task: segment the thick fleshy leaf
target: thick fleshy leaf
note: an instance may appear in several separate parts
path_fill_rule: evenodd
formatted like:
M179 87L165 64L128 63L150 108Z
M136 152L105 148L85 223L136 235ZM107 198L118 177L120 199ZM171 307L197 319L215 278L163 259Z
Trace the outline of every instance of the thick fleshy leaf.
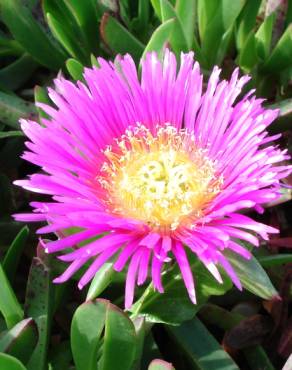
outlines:
M22 131L14 130L10 130L12 131L0 132L0 139L8 138L13 137L19 137L23 136L23 132Z
M33 258L29 274L27 287L25 304L26 310L26 315L33 318L37 324L39 335L38 343L27 365L28 370L34 370L38 369L42 370L46 368L46 362L49 339L53 301L53 296L51 278L51 271L49 265L49 256L43 254L42 247L38 247L38 257Z
M0 352L4 352L9 354L19 359L24 365L28 361L37 343L38 333L36 324L33 319L29 318L21 321L8 331L3 334L0 339Z
M214 278L200 262L191 256L190 261L191 268L193 272L195 280L195 287L197 299L197 304L195 305L191 302L183 283L180 272L177 267L166 273L162 277L164 289L164 293L155 292L152 285L149 286L139 300L132 306L131 311L134 315L141 314L145 315L150 322L160 322L173 325L177 325L192 318L206 301L210 295L221 295L231 288L232 284L228 278L224 279L223 284L219 284Z
M23 319L23 312L21 307L9 282L1 264L0 265L0 310L5 320L6 324L9 329L11 328Z
M285 31L279 40L275 47L270 56L267 60L263 67L263 71L270 72L275 74L279 74L282 70L291 66L292 60L292 55L291 51L292 47L292 24L290 24Z
M19 128L19 124L18 122L20 118L26 118L31 119L35 118L36 114L36 110L34 106L30 103L16 96L11 95L1 92L0 93L0 121L13 128Z
M271 43L273 27L275 20L275 15L273 12L271 15L266 18L259 28L255 35L256 43L257 55L264 61L266 60L268 56L269 56Z
M191 50L195 35L196 13L196 0L177 0L175 5L175 9L178 17L182 25L183 32L187 43L188 49L189 50Z
M98 50L99 42L98 15L97 11L97 7L94 1L90 0L83 0L82 2L79 0L64 0L64 1L68 8L70 10L82 32L88 44L91 51L96 53Z
M35 102L45 103L46 104L50 105L50 100L47 93L47 90L43 87L36 85L34 89L34 94ZM37 107L37 111L40 117L44 118L48 118L48 116L41 108Z
M19 360L14 357L11 356L4 353L0 353L0 369L11 370L26 370L26 368Z
M47 13L46 15L48 23L52 32L59 41L70 55L79 60L86 65L89 59L89 55L86 55L86 53L82 47L74 37L69 31L63 24L61 19L57 19L53 14Z
M112 266L113 264L109 262L107 262L99 269L92 281L88 290L86 300L92 300L98 297L107 287L110 284L115 273Z
M14 62L5 67L0 70L0 88L10 90L15 90L19 88L30 78L32 74L36 69L38 65L29 54L25 54L21 56Z
M71 342L73 357L77 370L97 370L97 361L99 360L98 370L126 370L131 368L136 352L136 337L134 325L122 311L108 301L98 298L95 302L88 301L80 306L76 311L72 320L71 333ZM101 338L103 331L105 335Z
M14 37L33 58L50 69L58 70L63 64L65 57L63 53L54 45L41 27L33 17L30 10L25 3L18 0L6 0L1 3L1 17L4 22Z
M211 68L216 63L218 51L222 41L222 35L228 30L233 27L236 19L244 5L245 1L241 0L232 1L226 0L218 0L210 1L198 0L198 9L199 29L203 54L207 63L206 67Z
M273 133L277 133L282 132L291 128L292 108L292 99L290 98L291 99L286 99L278 102L274 104L267 106L271 109L279 109L280 111L278 119L271 125L271 130Z
M174 27L171 33L170 38L170 43L172 47L173 50L178 54L182 51L188 51L188 45L180 18L178 18L177 14L174 8L171 3L167 0L161 0L160 3L161 9L162 21L163 23L173 18L178 20L175 22Z
M165 361L158 359L154 359L150 364L148 368L148 370L175 370L175 368L169 363Z
M101 35L103 40L108 47L115 53L120 53L122 54L129 53L137 62L143 53L144 49L144 45L133 35L121 24L113 17L109 14L105 13L102 19L100 27Z
M258 62L258 58L256 48L256 40L254 32L252 31L246 41L244 45L240 51L239 56L238 62L241 68L247 73L249 73L256 64Z
M262 0L255 0L251 1L247 1L238 19L238 25L235 36L236 38L236 43L239 50L243 47L250 33L254 28L256 23L256 19Z
M74 80L82 80L83 78L83 72L84 66L78 61L72 58L71 58L66 61L66 67L68 71Z
M145 56L147 52L152 51L162 52L163 48L169 40L172 31L174 26L177 21L176 19L169 19L158 27L153 33L148 43L145 48L143 55L141 59L143 59Z
M198 318L195 318L190 321L184 323L178 327L168 326L165 327L175 341L178 348L188 354L188 356L194 367L203 370L216 370L220 369L229 370L239 370L239 368L229 355L222 349L220 345Z
M233 267L244 288L256 295L264 299L270 299L278 297L278 293L271 282L267 274L254 256L248 260L244 259L237 254L227 249L224 253Z
M11 244L6 254L2 265L7 277L10 281L12 281L16 270L24 247L29 234L29 230L27 226L24 226L19 232Z

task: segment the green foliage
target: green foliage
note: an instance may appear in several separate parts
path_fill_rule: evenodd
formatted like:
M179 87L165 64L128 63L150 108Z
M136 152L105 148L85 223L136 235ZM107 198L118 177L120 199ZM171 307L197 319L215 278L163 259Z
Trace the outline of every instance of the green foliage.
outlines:
M203 303L205 303L210 295L221 295L230 289L232 284L229 279L225 278L223 284L219 284L214 278L199 261L191 256L191 268L194 273L196 281L196 287L197 303L194 307L190 300L181 277L181 274L177 266L163 275L163 284L165 291L163 294L155 291L151 285L146 290L141 297L132 307L131 311L134 315L141 314L145 315L148 322L160 322L174 325L178 325L183 322L192 318L198 311Z
M133 363L136 350L136 337L134 325L123 312L109 302L104 300L99 299L94 302L89 301L80 306L76 311L72 320L71 335L71 339L72 351L77 370L109 370L113 369L120 370L130 370ZM95 325L91 325L94 321Z
M195 318L190 321L184 323L179 327L167 327L167 330L174 339L177 346L188 354L190 362L194 368L198 368L204 370L216 370L218 369L239 370L239 368L227 353L221 348L219 344L198 318Z

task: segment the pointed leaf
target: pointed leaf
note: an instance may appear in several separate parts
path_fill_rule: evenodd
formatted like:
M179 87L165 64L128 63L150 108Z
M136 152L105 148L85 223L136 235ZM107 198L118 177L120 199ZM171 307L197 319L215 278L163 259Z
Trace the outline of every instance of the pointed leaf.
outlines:
M254 0L252 1L247 1L239 17L238 21L239 25L237 29L235 37L236 37L236 41L238 49L241 49L245 43L251 31L255 29L256 23L256 19L262 0Z
M20 118L26 118L31 119L35 118L36 114L35 108L32 103L27 102L20 98L16 96L7 94L0 91L0 121L13 128L19 128L19 124L18 122Z
M24 136L23 132L21 131L15 131L11 130L13 131L0 132L0 139L2 139L12 137L19 137Z
M256 295L264 299L270 299L278 297L278 293L272 284L267 274L254 256L249 261L243 258L237 254L227 249L224 253L233 267L244 288Z
M131 54L134 59L138 61L142 54L145 46L120 23L113 17L107 13L105 13L102 18L100 28L101 35L103 40L108 47L115 53L119 53L123 54L127 53Z
M264 65L262 69L266 72L271 72L275 74L279 74L282 70L291 66L292 60L292 24L290 24L285 31L276 45L270 56Z
M77 370L91 370L96 369L97 357L97 353L100 345L101 335L104 328L106 317L107 307L102 300L93 302L89 301L79 306L75 312L72 320L71 331L71 347L74 360Z
M34 19L29 8L24 3L19 0L6 0L1 2L1 18L8 28L14 37L32 57L42 64L51 69L58 70L62 65L65 58L64 54L54 45L39 24Z
M46 15L48 23L54 35L59 41L70 55L77 59L86 64L88 57L84 51L81 45L79 45L78 40L70 33L70 29L67 29L61 22L61 20L55 18L53 14L47 13Z
M176 3L175 7L177 15L182 25L183 32L187 43L188 49L189 50L191 50L195 35L196 15L196 0L177 0Z
M53 296L51 278L51 270L49 266L49 262L50 256L44 254L43 248L40 246L38 249L38 257L33 258L30 270L29 275L26 293L25 307L26 309L26 315L33 318L37 324L39 335L38 343L27 365L28 370L44 370L46 366L47 353L49 341L49 336L51 323L52 309L53 302L52 301Z
M164 290L164 294L154 291L153 286L149 285L140 299L132 306L131 311L134 315L141 314L145 315L148 322L161 322L173 325L177 325L192 318L200 308L206 301L210 295L219 295L223 294L230 289L232 285L229 279L224 279L223 284L219 284L214 278L198 260L193 256L189 257L191 268L194 274L197 300L196 306L191 302L181 277L181 273L176 265L174 269L163 274L162 279Z
M99 296L107 287L111 282L114 274L115 273L112 266L113 264L109 262L107 262L99 269L92 281L88 290L86 300L92 300Z
M80 62L76 60L71 58L66 61L66 67L68 71L74 80L82 80L83 78L83 71L84 67Z
M4 271L0 263L0 298L1 296L0 303L0 310L5 320L6 324L9 329L11 328L23 319L23 312L21 307L8 280Z
M3 353L0 353L0 369L7 370L26 370L26 369L22 363L14 357L11 356Z
M175 23L178 20L174 19L169 19L158 27L153 33L148 43L145 48L143 55L141 59L145 57L146 53L152 51L156 51L160 54L163 50L163 48L169 40L171 33Z
M24 226L19 232L13 241L8 250L3 261L3 268L6 274L7 277L11 282L13 278L16 270L24 247L29 234L29 230L27 226Z
M266 59L269 55L272 36L273 27L275 20L275 15L273 12L272 14L265 18L264 22L261 25L255 35L256 43L256 47L258 56L264 61L266 60Z
M228 353L224 351L216 340L198 318L195 318L190 321L183 323L180 327L166 326L166 329L174 339L179 349L187 353L194 367L203 370L218 370L218 368L226 370L239 370L239 368L231 358Z
M24 54L14 62L5 67L0 70L0 85L2 89L15 90L19 88L30 78L32 74L36 69L38 65L29 54Z
M77 370L96 370L96 364L98 360L98 354L101 356L99 362L98 370L126 370L130 369L134 360L136 349L136 339L135 330L133 324L125 314L119 309L108 301L98 298L95 302L89 301L81 305L75 313L72 321L71 332L71 341L73 357ZM104 332L104 337L101 339L102 332Z
M17 358L24 363L28 361L37 343L38 333L36 324L33 319L29 318L21 321L8 331L3 334L0 339L0 352L4 352L9 354Z

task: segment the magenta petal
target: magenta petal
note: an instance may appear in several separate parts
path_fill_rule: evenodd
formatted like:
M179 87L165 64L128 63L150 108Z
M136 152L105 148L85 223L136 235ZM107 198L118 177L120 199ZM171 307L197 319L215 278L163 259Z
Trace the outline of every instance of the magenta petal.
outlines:
M101 253L95 260L88 269L84 275L83 275L78 284L78 288L81 289L93 278L96 273L104 263L114 255L120 247L121 246L116 246L108 249Z
M125 297L125 308L128 309L130 308L133 302L134 296L135 283L136 279L137 272L139 265L140 259L143 251L139 249L139 251L135 253L130 262L129 266L126 280Z
M242 286L240 281L231 265L228 261L222 254L218 252L217 254L219 263L220 263L233 282L236 287L240 290L242 290Z
M190 298L193 303L196 304L196 297L194 283L192 272L184 249L181 243L177 241L174 244L172 251L177 261L181 271L184 282L188 292Z
M250 210L263 211L266 203L275 200L281 195L282 179L292 173L292 166L286 164L290 159L287 149L283 150L275 142L280 135L270 136L267 129L280 112L263 106L264 100L256 98L254 89L242 95L243 89L251 77L241 75L237 67L229 80L220 80L220 69L215 65L209 79L205 81L192 52L181 53L179 62L173 52L166 48L161 56L152 51L144 55L139 72L131 55L120 55L112 62L98 57L99 67L84 68L84 82L74 83L60 76L54 80L55 87L47 90L55 107L40 103L36 104L49 116L38 121L20 120L21 127L27 138L22 158L38 166L39 170L24 180L15 181L15 185L34 192L50 196L52 200L31 202L32 212L13 216L18 221L47 222L37 230L37 234L57 233L59 239L45 244L48 253L63 252L57 258L70 264L66 271L54 281L63 283L90 259L92 263L80 280L79 288L88 283L103 263L118 253L113 269L120 271L129 263L126 281L126 308L133 303L135 284L143 284L150 274L155 291L163 292L161 276L164 264L169 262L174 255L191 300L196 303L194 280L184 245L200 260L218 282L223 282L217 265L222 266L237 287L241 289L240 282L223 251L228 249L248 259L252 254L239 244L241 240L259 246L260 239L269 240L269 235L278 232L275 228L256 221L243 214ZM66 228L80 230L66 237Z

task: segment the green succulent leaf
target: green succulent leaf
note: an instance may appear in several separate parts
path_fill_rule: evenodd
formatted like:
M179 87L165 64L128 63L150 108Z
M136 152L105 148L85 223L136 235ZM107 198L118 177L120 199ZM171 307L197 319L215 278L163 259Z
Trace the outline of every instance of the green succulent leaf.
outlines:
M224 279L223 284L219 284L201 263L193 256L189 257L191 268L194 273L196 284L196 288L197 304L195 305L191 302L181 277L181 274L177 266L162 275L162 280L164 288L164 293L159 293L154 290L152 285L149 286L139 300L132 306L131 311L134 316L138 314L145 315L148 322L160 322L172 325L178 325L187 320L191 319L198 311L203 303L205 303L210 295L221 295L231 288L232 284L228 278Z
M95 302L89 301L79 306L74 315L71 328L71 342L73 357L77 370L96 370L98 360L98 370L126 370L131 369L134 359L136 351L136 337L134 325L122 311L108 301L98 298ZM104 331L104 337L101 336Z
M148 43L145 48L143 55L141 59L145 57L146 53L152 51L157 51L160 55L163 51L163 49L166 44L170 38L171 33L175 24L178 20L173 18L168 20L159 26L153 33Z
M13 280L20 258L26 242L29 234L29 230L27 226L24 226L19 232L11 244L6 254L2 265L8 279L11 281Z
M72 14L76 20L77 24L78 25L86 40L88 45L91 52L97 53L99 48L98 49L99 43L99 30L98 25L99 19L96 5L93 0L83 0L82 2L79 0L63 0Z
M267 60L263 67L263 72L270 72L275 74L279 74L282 70L287 68L291 66L292 60L292 24L290 24L285 31L279 40L275 47L270 56Z
M114 274L113 265L111 262L107 262L99 269L92 281L88 290L87 297L86 295L86 300L92 300L99 296L108 286L111 282Z
M46 363L50 329L53 304L53 297L51 277L51 270L49 264L49 256L43 254L41 245L38 249L38 257L33 258L29 274L27 287L25 304L26 310L26 315L34 319L38 327L39 337L37 345L27 365L28 370L35 370L37 369L42 370L46 369Z
M0 139L3 139L13 137L19 137L23 136L23 132L18 130L12 130L10 131L0 132Z
M201 49L207 63L206 67L211 68L217 61L218 53L221 47L222 37L227 31L230 33L230 29L234 27L235 21L243 7L245 2L244 0L238 0L230 2L229 0L220 0L210 1L198 0L198 15L199 23L198 23L201 42ZM224 45L225 49L228 45Z
M21 56L14 62L5 67L0 70L0 85L2 89L9 90L15 90L21 87L31 76L36 69L38 65L29 54L25 54Z
M188 46L184 31L183 30L183 26L180 19L179 19L175 10L171 3L167 0L161 0L160 3L161 9L162 21L163 23L169 20L170 19L174 18L177 20L174 24L170 37L170 44L178 56L181 51L188 51Z
M102 38L105 44L115 53L119 53L123 54L128 53L133 57L135 61L138 61L143 53L144 49L144 45L133 35L120 23L113 17L106 12L103 16L100 27L101 33Z
M36 110L33 104L26 101L16 96L4 93L0 91L0 121L13 128L19 129L19 124L18 122L20 118L32 119L36 117Z
M194 367L203 370L218 370L218 368L226 370L239 370L239 368L227 353L222 349L220 345L198 318L195 318L190 321L184 323L178 327L168 326L165 327L166 329L174 340L178 348L187 354L191 362Z
M72 78L77 81L78 80L83 80L83 73L84 67L80 62L76 60L71 58L66 61L66 67Z
M1 17L4 22L14 37L25 50L37 61L50 69L58 70L62 65L65 59L65 55L55 46L42 28L33 17L29 7L19 0L6 0L1 2Z
M264 299L270 299L278 297L278 293L271 282L267 274L255 257L252 256L248 261L237 254L227 249L224 253L233 267L244 288L256 295Z
M268 57L270 52L270 48L272 37L273 26L275 21L275 14L273 13L267 17L261 25L255 35L256 43L257 54L264 62Z
M3 268L0 263L0 298L1 296L0 303L0 310L5 320L8 329L12 328L16 324L23 319L23 313L22 309L8 280Z
M21 321L12 328L3 334L0 340L0 352L4 352L11 355L15 357L25 364L29 359L37 343L38 337L38 333L36 324L33 319L29 318Z
M84 48L72 34L69 29L64 26L61 19L57 19L53 14L47 13L46 15L48 23L54 35L59 41L70 55L71 55L76 59L85 64L88 62L89 57L84 50Z
M256 24L256 18L258 14L262 0L255 0L251 1L247 1L244 6L238 18L238 26L235 35L236 39L236 43L239 50L244 46L251 32L254 31Z
M43 87L36 85L34 89L34 93L35 103L39 102L40 103L44 103L48 105L50 105L50 101L51 102L46 89ZM40 118L48 118L48 116L41 108L37 107L37 111Z
M240 66L244 71L244 72L249 73L255 66L258 61L257 53L256 48L256 40L255 35L252 31L247 39L245 44L240 51L239 58L238 62Z
M0 368L4 370L26 370L26 368L19 360L14 357L11 356L4 353L0 353Z

